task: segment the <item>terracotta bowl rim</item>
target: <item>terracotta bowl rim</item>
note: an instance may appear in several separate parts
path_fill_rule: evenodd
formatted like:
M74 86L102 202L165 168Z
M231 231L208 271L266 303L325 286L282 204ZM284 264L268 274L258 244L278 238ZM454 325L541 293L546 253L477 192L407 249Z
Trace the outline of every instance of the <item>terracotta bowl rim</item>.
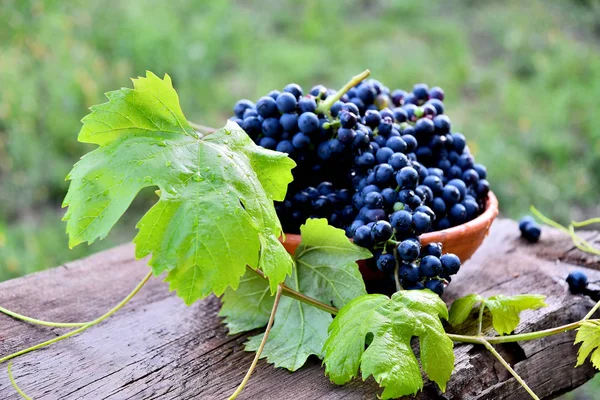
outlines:
M445 241L448 238L459 236L467 232L483 230L487 230L498 215L499 211L497 198L493 192L489 191L486 203L486 210L476 218L463 224L443 230L430 232L420 235L420 239L429 243ZM285 233L285 242L301 242L301 235L297 234Z

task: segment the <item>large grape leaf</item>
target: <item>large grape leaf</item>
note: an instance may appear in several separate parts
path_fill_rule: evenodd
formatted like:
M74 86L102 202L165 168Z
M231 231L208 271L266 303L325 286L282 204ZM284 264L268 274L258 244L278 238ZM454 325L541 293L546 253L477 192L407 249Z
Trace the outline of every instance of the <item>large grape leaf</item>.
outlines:
M582 326L578 329L576 337L575 344L582 343L578 353L577 367L583 364L589 356L593 366L600 371L600 320L591 320L583 323Z
M385 399L394 398L417 393L424 386L418 362L412 350L410 343L412 337L419 337L421 362L425 373L444 391L454 367L453 343L445 332L440 318L448 319L448 311L443 301L428 289L419 291L399 291L391 297L375 294L358 297L342 308L329 328L329 336L324 347L326 372L335 384L345 384L358 375L359 366L365 381L371 374L384 389L381 397Z
M68 177L71 183L63 205L69 207L65 215L71 246L104 238L126 210L141 189L152 186L160 188L160 199L138 223L139 234L134 238L137 258L152 254L150 265L156 275L167 272L166 281L189 304L212 293L219 295L228 287L236 288L248 265L254 268L261 268L270 279L272 291L291 272L292 260L278 240L282 230L271 201L283 200L295 163L284 154L267 150L255 145L239 126L231 122L213 134L202 136L193 129L184 117L169 75L161 79L148 71L146 78L133 79L134 89L125 88L107 94L108 102L91 108L92 113L84 118L79 138L81 142L97 144L98 148L87 154L75 165Z
M301 228L302 242L296 251L294 258L296 265L294 272L286 281L287 286L324 303L341 307L354 298L366 294L366 289L355 261L372 257L369 251L350 242L345 235L343 230L329 226L326 219L309 219ZM277 311L274 324L262 354L270 362L279 367L283 367L293 371L301 367L309 356L314 354L321 358L323 345L327 337L327 330L333 318L329 313L287 297L282 297ZM251 337L246 346L248 351L257 351L263 335ZM241 324L242 314L235 317L228 311L228 323ZM228 299L224 298L226 307L230 308L227 304Z

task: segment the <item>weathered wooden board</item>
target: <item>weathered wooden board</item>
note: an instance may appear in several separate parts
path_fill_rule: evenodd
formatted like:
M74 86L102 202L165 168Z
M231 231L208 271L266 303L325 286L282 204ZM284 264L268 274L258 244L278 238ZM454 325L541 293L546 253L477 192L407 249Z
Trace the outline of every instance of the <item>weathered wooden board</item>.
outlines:
M222 399L227 397L239 383L252 359L252 354L243 351L244 335L228 336L217 315L219 300L211 297L188 308L157 279L152 279L125 308L104 323L65 341L15 359L13 371L20 386L35 399ZM540 244L530 245L520 240L516 223L500 219L493 226L491 234L472 260L465 264L444 297L448 300L473 292L489 295L497 294L540 293L548 295L548 308L523 313L524 321L517 332L548 328L578 320L587 313L593 303L586 297L569 295L564 279L570 269L584 265L589 275L600 279L600 259L578 252L565 235L545 228ZM47 271L0 284L0 305L36 318L67 322L90 320L103 313L123 298L148 271L144 261L134 261L132 246L127 245ZM552 398L589 380L595 374L590 364L574 369L576 353L573 332L536 341L497 347L541 397ZM241 399L374 399L379 391L374 381L356 381L342 387L331 384L324 375L319 360L311 359L307 366L292 374L261 361ZM483 349L469 345L456 346L456 370L444 395L429 383L419 399L526 399L527 395L497 361ZM0 320L0 356L62 334L65 330L32 326L1 315ZM0 371L0 399L19 399L9 382L2 365ZM598 233L588 232L586 238L600 240Z

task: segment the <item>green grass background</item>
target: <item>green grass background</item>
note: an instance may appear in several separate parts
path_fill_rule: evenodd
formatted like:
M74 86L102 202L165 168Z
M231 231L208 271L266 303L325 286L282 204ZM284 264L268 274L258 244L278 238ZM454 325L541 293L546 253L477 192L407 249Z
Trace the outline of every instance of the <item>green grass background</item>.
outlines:
M105 101L104 92L131 85L129 78L148 71L171 74L188 119L207 125L222 126L237 98L256 98L293 80L307 88L319 82L336 88L365 67L391 88L411 88L416 81L444 87L447 97L447 109L455 128L465 134L479 161L487 165L491 182L505 216L519 218L531 204L562 221L600 215L600 2L592 0L520 1L463 0L437 1L320 1L314 0L220 1L143 0L113 1L5 0L0 3L0 253L0 280L15 277L84 256L133 238L135 221L152 200L147 192L109 238L92 246L68 249L60 205L68 184L64 179L73 163L90 147L75 142L80 123L89 106Z

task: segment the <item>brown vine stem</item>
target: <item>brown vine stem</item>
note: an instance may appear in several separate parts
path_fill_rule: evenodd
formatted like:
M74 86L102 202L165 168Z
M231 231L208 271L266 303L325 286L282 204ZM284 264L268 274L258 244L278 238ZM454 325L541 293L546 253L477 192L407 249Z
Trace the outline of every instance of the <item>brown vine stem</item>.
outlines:
M259 360L263 350L266 344L269 334L273 324L275 315L279 304L282 292L282 285L279 285L276 293L273 305L268 323L260 345L255 355L254 359L243 380L238 387L234 393L230 396L229 400L234 400L243 390L247 383Z

